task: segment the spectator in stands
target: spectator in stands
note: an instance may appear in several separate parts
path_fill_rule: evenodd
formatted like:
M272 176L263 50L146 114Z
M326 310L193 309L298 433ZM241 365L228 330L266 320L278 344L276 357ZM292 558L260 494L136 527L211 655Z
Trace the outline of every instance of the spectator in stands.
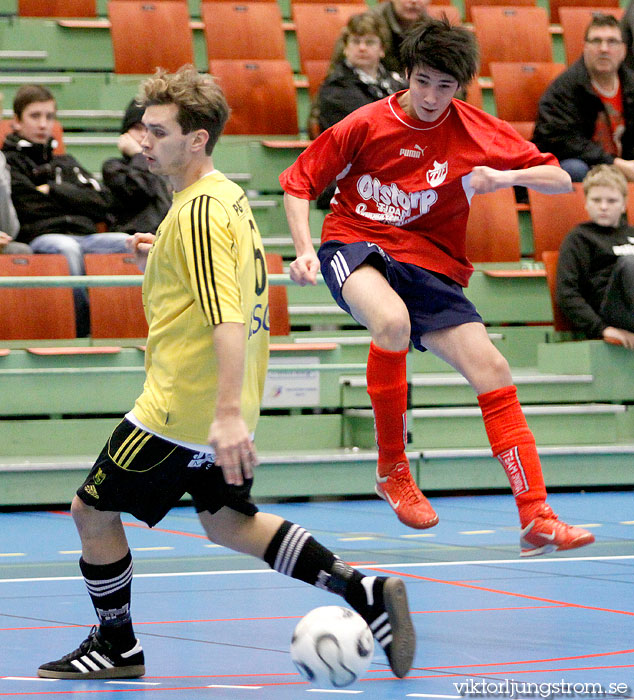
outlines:
M533 140L540 150L552 152L560 161L562 167L570 174L573 181L582 181L590 168L598 164L614 164L629 181L634 181L634 72L624 65L625 47L619 22L611 15L595 14L586 29L583 56L553 81L540 100Z
M401 59L400 50L406 31L420 19L426 16L426 7L431 0L386 0L373 7L370 11L378 17L382 19L387 28L387 35L382 62L387 70L404 76L404 66ZM341 36L335 46L332 63L334 67L344 56L344 40Z
M52 93L44 86L27 84L19 88L14 99L14 132L8 135L2 147L11 170L12 197L21 225L18 239L29 244L35 253L61 254L66 257L71 275L80 275L85 273L83 258L84 253L109 253L126 252L127 233L97 233L97 223L108 220L108 201L98 181L70 155L55 155L53 151L56 145L52 133L56 112L56 104ZM78 335L83 336L88 333L87 301L85 291L77 289L75 295L78 329Z
M319 107L319 123L320 131L324 131L356 109L406 87L406 81L385 68L383 60L389 39L387 25L376 13L367 12L351 17L342 33L343 51L342 57L331 68L318 93L317 100Z
M171 205L171 192L167 179L149 172L147 161L142 152L141 142L146 132L146 128L142 122L144 110L134 99L128 105L123 120L118 145L122 157L107 159L102 166L103 181L111 196L111 213L114 219L112 226L113 230L129 233L144 232L154 233Z
M634 349L634 227L628 225L624 219L628 189L626 179L616 167L609 165L598 165L591 169L583 182L587 210L590 220L575 227L564 240L560 249L557 276L557 303L574 327L585 333L587 337L619 342L629 349Z
M410 342L420 351L429 350L460 372L475 390L493 455L499 460L511 484L521 522L521 556L530 556L587 545L594 541L592 533L559 521L546 502L547 495L535 441L520 406L508 363L492 343L481 318L463 292L474 269L465 256L465 235L471 197L519 184L546 193L570 192L571 180L551 154L542 153L506 123L454 97L474 78L479 60L474 34L445 20L428 19L417 24L408 32L402 47L410 88L362 107L319 136L280 177L287 216L297 256L290 266L291 278L300 285L316 284L319 268L337 304L370 331L371 341L367 365L367 389L374 411L378 456L375 491L391 505L401 522L418 530L435 526L439 518L411 475L406 449L407 355ZM313 247L309 221L309 203L337 174L339 190L325 219L318 254Z
M19 230L19 222L11 197L11 182L9 169L4 154L0 151L0 254L16 254L21 255L33 253L27 244L15 241L14 239L17 235Z
M311 113L311 118L318 120L318 134L333 125L358 108L375 101L406 87L406 82L398 74L389 72L382 62L389 39L387 25L380 16L371 12L351 16L342 33L343 51L342 57L332 67L320 88ZM335 183L332 183L317 200L317 207L325 209L329 208L329 203L335 190Z

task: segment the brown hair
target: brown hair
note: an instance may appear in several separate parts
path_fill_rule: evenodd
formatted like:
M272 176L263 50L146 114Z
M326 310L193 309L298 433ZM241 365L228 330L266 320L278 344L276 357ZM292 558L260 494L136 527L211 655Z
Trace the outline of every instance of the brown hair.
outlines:
M24 110L31 104L37 102L45 102L53 100L55 103L55 98L48 88L41 85L33 84L25 84L20 87L14 96L13 105L13 110L16 117L21 120Z
M345 46L352 35L358 36L373 35L378 36L384 49L388 46L390 41L389 32L386 22L378 14L371 12L365 12L360 14L352 15L348 21L341 34L341 38Z
M584 40L587 40L590 30L595 27L614 27L619 30L622 39L623 35L622 28L620 23L613 15L596 12L592 14L591 20L586 29L584 36Z
M210 135L204 151L210 155L222 132L230 113L226 98L212 76L199 73L193 65L184 65L171 75L159 67L154 75L142 83L137 101L143 106L169 104L174 104L179 108L176 119L184 135L200 128Z

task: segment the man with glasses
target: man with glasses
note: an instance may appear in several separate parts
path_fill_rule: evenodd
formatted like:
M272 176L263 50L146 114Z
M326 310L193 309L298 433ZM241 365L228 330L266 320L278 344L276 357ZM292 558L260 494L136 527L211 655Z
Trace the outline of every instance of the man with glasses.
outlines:
M586 29L583 55L551 83L540 100L533 140L540 150L553 152L574 182L581 182L591 167L598 164L614 164L629 181L634 181L634 72L624 65L626 50L621 28L614 16L596 13Z

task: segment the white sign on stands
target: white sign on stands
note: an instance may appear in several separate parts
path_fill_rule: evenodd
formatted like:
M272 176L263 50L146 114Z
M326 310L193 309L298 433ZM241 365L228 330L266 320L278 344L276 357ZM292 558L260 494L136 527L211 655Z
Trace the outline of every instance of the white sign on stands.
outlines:
M320 386L319 371L313 369L286 371L275 371L274 365L302 365L300 364L314 365L319 363L319 357L272 357L269 362L269 368L265 384L262 408L284 408L302 406L319 406L320 400Z

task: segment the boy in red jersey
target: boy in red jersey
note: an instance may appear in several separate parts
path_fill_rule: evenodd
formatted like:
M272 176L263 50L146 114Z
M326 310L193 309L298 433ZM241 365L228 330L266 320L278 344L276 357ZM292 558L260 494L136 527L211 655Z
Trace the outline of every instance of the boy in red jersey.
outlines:
M372 338L367 366L367 385L374 412L379 453L376 490L407 526L422 529L436 525L438 517L411 477L405 450L405 417L407 404L406 355L410 340L419 351L429 350L460 372L476 391L493 453L505 469L520 513L522 557L583 546L594 541L592 533L562 523L546 503L546 492L535 442L519 406L508 363L491 342L479 315L463 293L473 269L465 255L465 232L472 195L518 185L549 193L570 192L571 182L554 157L521 138L508 124L454 98L458 89L466 87L477 71L477 47L471 33L444 20L424 20L411 28L401 48L410 88L361 108L319 136L279 178L285 193L285 206L297 256L291 267L291 278L300 285L315 284L319 267L337 303L369 330ZM317 255L312 247L308 220L309 204L334 177L338 185L322 230L322 244Z

